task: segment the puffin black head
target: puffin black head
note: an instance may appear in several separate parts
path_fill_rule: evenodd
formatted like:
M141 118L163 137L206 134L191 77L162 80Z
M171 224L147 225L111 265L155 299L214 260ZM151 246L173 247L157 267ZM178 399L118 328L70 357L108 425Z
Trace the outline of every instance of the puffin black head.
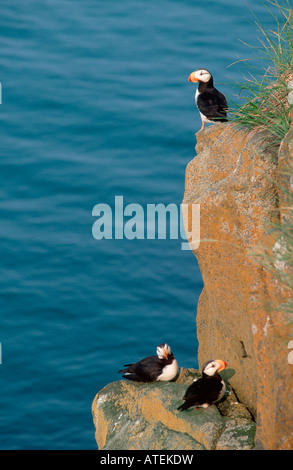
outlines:
M202 374L208 376L213 376L218 372L219 372L227 367L227 363L225 361L221 360L208 360L203 366L202 370Z
M205 84L206 87L211 88L213 87L213 78L211 73L206 69L198 69L190 74L188 80L189 81L194 83L199 82L199 85L204 84Z
M161 343L163 344L158 345L156 351L157 355L159 359L166 359L167 361L174 357L171 351L171 350L170 346L166 343Z

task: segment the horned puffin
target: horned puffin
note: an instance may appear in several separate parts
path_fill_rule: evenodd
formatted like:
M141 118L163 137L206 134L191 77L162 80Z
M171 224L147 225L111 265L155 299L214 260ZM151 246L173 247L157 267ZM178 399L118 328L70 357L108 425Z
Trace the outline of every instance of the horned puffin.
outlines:
M135 363L125 365L126 368L117 372L120 373L124 373L123 378L130 380L144 382L167 381L173 380L177 375L179 371L178 364L173 354L169 345L163 342L162 344L158 345L156 350L157 356L153 355L145 358Z
M195 380L187 389L183 399L185 402L176 409L182 411L191 407L200 408L208 408L212 404L220 400L224 395L226 390L226 386L218 372L226 368L228 364L222 360L208 360L203 366L201 378Z
M206 69L198 69L189 75L188 81L198 83L198 87L195 94L195 102L200 114L202 122L202 126L200 130L203 130L206 122L210 123L215 122L223 122L227 121L227 115L228 107L226 97L213 86L213 75Z

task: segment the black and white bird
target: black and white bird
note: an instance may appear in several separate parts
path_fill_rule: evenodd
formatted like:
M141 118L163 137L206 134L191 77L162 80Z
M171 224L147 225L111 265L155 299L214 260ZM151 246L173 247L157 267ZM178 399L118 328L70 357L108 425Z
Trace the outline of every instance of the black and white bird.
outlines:
M195 102L200 114L202 122L202 126L200 130L203 130L205 123L219 122L223 122L227 121L227 115L228 107L226 97L213 86L213 76L207 69L198 69L189 75L188 81L196 83L198 82L198 87L195 94Z
M123 378L130 380L144 382L167 381L171 381L178 375L179 369L178 364L173 354L169 345L165 343L158 345L156 350L157 356L153 355L132 364L125 364L126 368L117 372L120 373L124 373Z
M187 389L183 399L185 402L176 409L183 411L191 407L198 408L207 408L212 404L220 400L224 396L226 389L225 383L220 376L218 372L226 368L228 364L222 360L210 360L205 363L202 370L202 377L194 381Z

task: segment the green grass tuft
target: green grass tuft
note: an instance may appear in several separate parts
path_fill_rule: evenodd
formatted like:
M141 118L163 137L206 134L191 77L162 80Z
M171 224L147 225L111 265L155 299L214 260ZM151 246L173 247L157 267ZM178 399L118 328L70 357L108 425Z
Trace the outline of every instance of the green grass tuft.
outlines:
M266 131L271 137L271 143L279 144L290 128L292 106L289 102L288 97L290 90L287 85L293 84L293 11L288 0L281 2L266 0L265 6L275 21L275 30L266 31L254 13L255 23L261 34L259 47L248 46L255 51L255 58L241 61L245 67L247 75L242 83L236 83L239 90L239 97L246 102L232 110L231 117L235 124L243 125L250 130L257 131ZM272 12L267 4L274 8L278 15ZM259 65L253 65L256 60Z

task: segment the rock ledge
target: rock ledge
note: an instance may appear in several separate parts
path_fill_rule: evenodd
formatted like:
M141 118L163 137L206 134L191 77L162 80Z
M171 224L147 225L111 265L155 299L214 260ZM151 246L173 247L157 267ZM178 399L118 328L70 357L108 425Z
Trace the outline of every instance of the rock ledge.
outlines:
M145 384L120 380L107 385L96 396L93 402L92 409L94 422L96 429L96 440L100 450L248 450L254 447L255 423L246 407L238 401L228 382L228 378L232 371L228 369L221 373L230 392L219 404L211 406L207 409L191 409L184 412L177 411L177 407L182 403L182 397L193 379L200 376L199 370L191 369L185 369L181 368L179 376L175 382Z

